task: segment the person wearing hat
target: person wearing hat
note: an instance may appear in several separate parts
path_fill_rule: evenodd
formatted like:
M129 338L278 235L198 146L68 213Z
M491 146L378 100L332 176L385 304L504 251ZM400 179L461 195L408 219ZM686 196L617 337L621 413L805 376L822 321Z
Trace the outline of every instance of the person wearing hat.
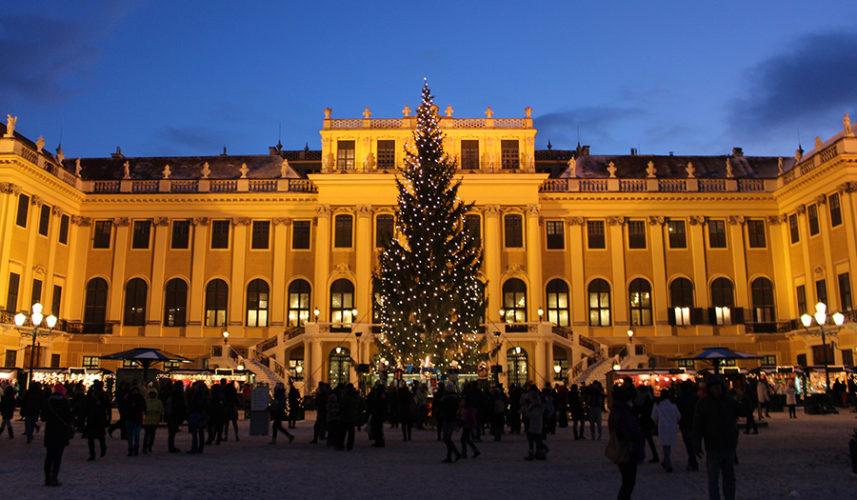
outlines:
M693 432L695 448L700 457L702 453L702 443L704 439L708 477L709 499L720 499L720 479L722 474L723 495L726 500L735 500L736 483L734 467L738 438L738 426L737 422L739 410L737 402L726 394L723 380L716 376L712 376L706 382L707 394L698 402L694 413Z
M57 480L64 449L68 444L73 431L73 416L66 395L66 387L58 382L54 387L51 395L48 399L42 416L45 426L44 442L46 449L46 456L44 464L45 486L58 486L62 484Z

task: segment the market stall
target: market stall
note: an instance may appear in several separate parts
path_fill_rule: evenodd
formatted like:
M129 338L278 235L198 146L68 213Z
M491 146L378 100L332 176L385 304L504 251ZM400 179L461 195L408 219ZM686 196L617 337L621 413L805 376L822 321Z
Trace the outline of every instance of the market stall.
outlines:
M61 383L66 385L79 383L83 383L84 387L88 389L91 384L97 380L102 381L106 387L112 386L114 378L114 373L108 370L98 368L94 369L86 368L34 368L32 374L32 381L45 385L53 386L57 383Z
M219 383L223 378L228 382L237 383L241 386L246 383L255 384L255 374L247 370L219 369L212 370L196 369L181 369L161 373L157 375L157 379L168 379L174 381L181 381L186 387L197 381L202 381L208 386Z
M608 383L610 387L615 383L619 383L626 378L630 378L635 387L642 385L652 387L655 395L659 395L661 391L688 380L694 381L697 376L697 372L690 370L686 370L682 368L665 368L661 369L655 368L656 369L636 370L622 370L614 371L608 374Z

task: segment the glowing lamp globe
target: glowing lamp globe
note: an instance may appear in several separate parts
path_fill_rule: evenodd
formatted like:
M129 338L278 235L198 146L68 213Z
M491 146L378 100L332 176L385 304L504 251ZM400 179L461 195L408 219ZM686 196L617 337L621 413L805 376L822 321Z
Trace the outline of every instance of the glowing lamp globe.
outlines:
M19 327L23 326L26 320L26 316L22 313L17 313L14 318L15 324Z
M804 313L800 318L802 323L804 327L809 328L812 322L812 316L806 313Z
M57 317L53 315L49 315L46 319L46 324L51 330L55 326L58 320L58 318Z
M837 326L841 326L844 322L845 318L843 314L839 312L835 312L832 316L834 322Z

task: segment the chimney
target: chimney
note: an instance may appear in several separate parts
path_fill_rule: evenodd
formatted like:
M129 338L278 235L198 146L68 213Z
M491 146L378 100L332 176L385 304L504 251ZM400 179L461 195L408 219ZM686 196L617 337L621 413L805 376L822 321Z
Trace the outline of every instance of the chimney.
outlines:
M637 149L632 147L631 149L630 147L630 155L633 156L637 156Z
M741 147L733 147L732 157L743 157L743 148Z
M116 151L117 152L112 153L111 157L115 159L121 159L125 158L121 151L121 147L117 146Z
M590 146L588 145L584 145L582 149L582 156L589 156L590 152Z

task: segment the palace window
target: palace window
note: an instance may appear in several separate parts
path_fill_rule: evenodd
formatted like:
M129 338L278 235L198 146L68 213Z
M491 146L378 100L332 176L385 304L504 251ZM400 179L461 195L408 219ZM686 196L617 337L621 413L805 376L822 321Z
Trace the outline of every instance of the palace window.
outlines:
M309 283L302 279L297 279L291 282L288 289L288 326L295 327L302 326L310 320L310 307L311 289Z
M16 224L21 227L26 227L27 223L30 200L30 196L23 194L19 194L17 208Z
M754 280L751 284L751 293L754 311L754 321L757 323L773 323L775 320L774 299L772 282L766 278L761 277Z
M337 142L337 169L341 171L350 171L355 169L355 141L351 140L341 140Z
M330 293L330 322L336 324L352 324L356 318L353 317L354 301L354 286L348 279L338 279L331 284Z
M804 285L800 285L796 287L797 306L798 310L798 315L802 315L807 313L807 305L806 290Z
M776 355L764 355L762 356L761 365L764 366L777 366L777 359Z
M628 244L630 249L645 249L646 247L645 221L639 220L630 220L628 223Z
M610 286L604 279L595 279L588 285L589 321L590 326L610 326L611 322L610 313Z
M47 236L49 228L50 222L51 209L47 204L42 204L40 211L40 217L38 231L39 235Z
M9 276L6 305L6 311L13 314L18 313L18 297L20 282L20 274L11 272Z
M807 207L807 215L809 227L809 231L810 237L819 233L819 225L817 205L813 204Z
M649 326L653 325L652 316L651 284L646 280L642 278L637 278L632 281L629 286L629 299L631 322L631 326Z
M379 248L384 248L392 240L394 231L394 216L390 214L381 214L376 217L376 231L375 235L376 237L375 246Z
M342 383L348 383L350 374L351 362L350 352L348 348L338 346L330 351L329 358L329 383L333 388Z
M520 347L515 347L507 350L507 381L510 386L515 384L522 385L527 383L529 379L528 366L528 354L526 350Z
M708 220L709 244L709 248L726 248L726 240L725 221L721 220Z
M43 284L42 280L37 279L33 279L31 294L31 304L41 303L42 288Z
M842 216L840 202L840 198L838 193L833 193L828 198L828 203L830 215L830 220L832 228L839 225L842 223Z
M565 281L558 279L554 279L549 282L546 287L547 303L547 320L557 326L565 327L570 325L569 304L569 288Z
M821 302L827 304L827 298L826 281L823 279L816 281L816 294L817 302Z
M95 222L93 240L93 249L105 249L110 248L110 244L112 228L112 221L108 220L100 220Z
M211 223L212 230L211 241L211 249L225 249L229 247L229 233L231 222L230 220L216 220Z
M519 165L519 145L518 140L501 140L501 160L503 169L518 169Z
M481 246L481 217L476 214L466 214L464 221L464 228L465 230L475 242L476 246Z
M293 231L292 238L292 249L310 249L310 239L311 221L305 220L300 220L298 221L293 221L292 226Z
M683 278L676 278L670 285L671 307L672 324L678 326L687 326L691 324L691 311L694 305L693 296L693 284L689 279Z
M523 227L522 216L518 214L509 214L504 217L505 235L505 248L523 248Z
M479 140L461 140L461 163L460 168L470 170L479 170Z
M100 358L97 356L82 356L82 364L83 368L90 369L98 369L100 366Z
M673 249L682 249L687 248L686 239L685 221L681 220L670 220L667 224L667 229L669 237L669 246Z
M70 217L65 214L60 217L60 225L58 239L59 243L64 244L68 244L68 238Z
M190 220L174 220L172 224L171 247L173 249L185 249L189 248Z
M377 169L391 169L395 168L395 140L377 140Z
M146 320L145 315L147 296L147 285L145 281L139 278L134 278L127 283L125 289L124 325L129 326L144 326Z
M53 288L52 301L52 305L51 312L56 316L60 316L61 307L62 291L62 286L58 285L54 285Z
M516 278L512 278L503 283L503 295L504 321L518 323L527 321L526 284L521 280Z
M748 242L750 248L764 248L766 244L765 225L764 220L758 219L748 219L747 222Z
M734 296L733 292L734 288L733 284L729 279L721 277L714 280L711 284L711 297L713 309L713 319L712 323L716 325L728 325L732 323L731 311L734 306Z
M251 249L269 249L269 243L270 221L264 220L258 220L252 222L252 236Z
M108 287L106 281L101 278L93 278L87 284L86 288L84 318L84 331L98 331L103 328L106 317L106 308Z
M214 279L206 286L205 301L205 326L214 327L219 327L226 326L227 322L228 286L223 280L218 279Z
M788 218L790 233L790 240L792 244L799 242L800 238L799 226L798 225L797 214L789 214Z
M545 222L546 230L546 241L547 249L564 249L564 222L561 220L551 220Z
M258 279L254 279L249 283L247 288L246 309L246 323L248 327L267 327L268 309L269 286L264 280Z
M598 220L587 221L587 247L590 249L602 249L606 248L605 243L605 230L604 221Z
M181 327L186 325L187 283L183 280L179 278L173 278L167 282L165 289L164 326L173 327Z
M145 249L149 248L151 228L151 221L145 220L134 221L133 226L132 249Z
M346 214L340 214L335 216L334 239L334 248L350 248L352 245L352 226L353 216Z
M850 311L852 308L852 301L850 285L849 273L843 273L838 275L838 282L840 297L840 306L842 311Z

